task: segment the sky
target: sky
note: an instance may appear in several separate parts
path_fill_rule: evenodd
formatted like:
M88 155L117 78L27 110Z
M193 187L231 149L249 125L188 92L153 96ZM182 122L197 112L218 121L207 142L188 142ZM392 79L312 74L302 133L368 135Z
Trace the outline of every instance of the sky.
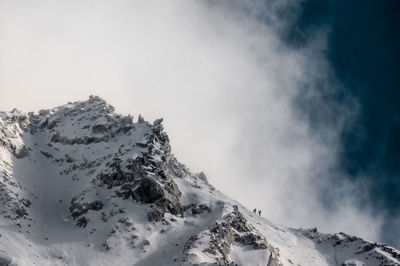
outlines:
M315 227L324 232L345 232L400 247L400 217L399 213L400 187L400 104L398 68L399 57L398 2L394 1L293 1L259 0L243 1L158 1L98 0L54 1L0 0L0 110L10 110L15 107L24 111L36 111L98 95L114 106L118 113L140 115L151 121L162 116L175 156L194 171L204 171L215 187L250 208L260 208L267 219L292 227Z

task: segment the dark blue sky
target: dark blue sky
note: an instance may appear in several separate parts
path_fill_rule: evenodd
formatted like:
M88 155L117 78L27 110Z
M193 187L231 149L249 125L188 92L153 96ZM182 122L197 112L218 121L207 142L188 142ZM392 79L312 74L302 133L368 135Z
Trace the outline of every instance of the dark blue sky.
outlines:
M400 17L398 13L400 9L400 1L392 0L377 1L373 0L345 1L309 0L303 2L301 15L285 38L290 45L301 47L313 32L320 29L328 29L328 47L326 55L335 75L342 86L342 90L337 92L333 95L323 95L326 99L325 103L333 106L350 97L357 99L360 109L356 118L344 131L341 136L342 149L339 160L339 166L347 175L351 181L360 181L371 182L369 193L370 200L377 212L385 211L387 217L384 231L389 232L383 235L383 241L393 245L400 239L400 223L394 218L400 214L400 65ZM312 117L313 107L306 108L310 113L310 117L316 127L320 126L321 119L329 120L333 117ZM311 102L305 102L303 106L314 104Z

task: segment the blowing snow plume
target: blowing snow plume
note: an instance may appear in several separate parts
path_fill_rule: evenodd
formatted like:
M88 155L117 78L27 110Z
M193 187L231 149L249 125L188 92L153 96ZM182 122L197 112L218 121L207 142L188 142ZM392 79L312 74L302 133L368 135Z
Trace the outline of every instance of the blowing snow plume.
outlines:
M361 186L345 183L336 164L340 144L338 140L342 130L357 112L357 104L348 97L339 105L326 101L326 96L337 93L340 89L324 57L325 31L317 31L311 34L303 46L294 48L286 45L282 38L300 11L297 3L291 1L205 2L176 1L169 3L149 1L145 3L96 1L62 2L44 1L39 3L0 1L0 31L2 38L0 53L0 82L1 92L0 107L10 109L16 106L28 111L66 102L73 98L83 99L89 94L101 95L118 106L125 113L141 112L144 117L152 119L163 116L177 156L184 159L192 169L205 171L215 186L250 207L258 206L271 220L293 226L317 227L325 231L342 231L357 234L372 240L379 239L378 233L381 221L377 215L372 215ZM329 123L320 123L315 127L309 122L322 117L328 118Z

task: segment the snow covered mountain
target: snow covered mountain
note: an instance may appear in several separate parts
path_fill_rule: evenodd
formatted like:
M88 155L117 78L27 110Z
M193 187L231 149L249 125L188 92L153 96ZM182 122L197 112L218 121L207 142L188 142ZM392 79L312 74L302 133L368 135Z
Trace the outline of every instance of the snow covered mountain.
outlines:
M274 224L248 210L237 202L223 195L210 185L203 173L192 173L172 155L167 134L163 130L162 119L149 123L139 116L138 121L134 122L132 116L122 116L115 113L114 108L98 97L91 97L86 101L70 103L56 108L27 114L14 110L10 112L0 112L0 218L0 265L271 265L400 265L400 252L388 246L340 233L332 235L321 234L315 229L293 229Z

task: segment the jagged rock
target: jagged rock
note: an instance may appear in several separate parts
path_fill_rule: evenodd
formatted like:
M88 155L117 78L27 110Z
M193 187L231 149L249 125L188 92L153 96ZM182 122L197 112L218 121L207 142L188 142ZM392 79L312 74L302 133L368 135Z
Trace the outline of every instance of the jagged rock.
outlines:
M81 193L80 195L73 197L69 208L70 213L74 220L78 219L77 224L79 227L78 223L82 223L82 221L88 221L84 219L80 222L78 221L82 218L81 216L85 214L90 210L98 211L102 209L103 208L103 204L100 200L96 200L90 203L84 202L83 196Z
M192 214L195 215L205 213L210 213L212 211L211 208L204 204L199 204L201 205L193 206L191 209Z
M271 255L269 259L269 265L279 265L279 254L255 228L250 225L238 209L238 206L234 205L233 207L234 211L224 219L218 222L207 230L196 236L192 236L185 245L185 250L189 257L195 255L191 253L191 249L197 245L202 245L197 243L201 243L203 238L209 238L208 247L203 250L204 253L211 254L214 258L217 265L232 265L235 263L231 261L229 255L231 251L232 245L242 245L257 250L264 249L268 249Z
M23 199L19 201L26 207L29 208L31 205L32 204L30 200L26 199Z
M64 145L72 145L79 144L88 145L94 143L106 142L109 140L109 136L107 135L100 137L85 136L81 138L70 138L62 136L61 136L59 132L57 132L51 136L51 141L55 143L60 143Z
M108 133L108 127L105 125L101 124L97 124L92 127L92 132L95 134L103 134Z
M373 258L379 261L380 265L400 265L396 260L400 260L400 251L386 245L379 243L374 243L366 241L358 237L348 235L342 232L331 235L329 234L323 234L314 229L299 229L294 231L299 233L314 241L317 247L322 246L322 250L326 251L326 246L329 245L334 248L340 252L345 252L346 248L351 248L356 249L355 255L361 256L361 259L349 259L342 263L342 265L352 265L359 260L364 261L372 260ZM385 256L382 256L382 252L389 255L389 257ZM361 264L355 264L358 265L363 265Z
M54 156L50 154L50 153L42 151L41 152L40 150L41 154L44 154L42 155L49 159L52 159L53 157Z
M203 181L207 184L208 184L208 181L206 175L205 176L204 172L200 172L197 176L199 179Z
M157 126L161 124L163 122L163 118L159 118L161 119L157 119L153 122L153 126Z
M137 146L141 148L146 148L150 146L146 143L136 143L136 147Z
M121 218L117 221L122 224L123 224L128 227L130 227L134 224L133 223L129 218L125 217L126 218Z
M140 114L138 118L138 123L143 123L146 121L144 119Z
M253 234L249 233L251 234L246 233L246 234L239 235L241 234L235 234L234 237L235 237L235 241L240 243L244 245L251 246L255 249L265 249L267 248L266 244L259 240L262 240L260 236L260 235Z
M18 207L20 208L16 209L16 211L15 211L17 216L15 217L20 218L21 218L27 215L28 215L28 214L25 208L23 207Z
M165 211L160 208L156 207L157 208L153 208L150 212L147 213L147 217L148 221L153 222L153 221L156 222L161 221L164 217Z
M84 216L80 217L76 222L76 226L81 227L86 227L88 223L88 219Z
M356 261L372 265L399 265L400 253L395 249L379 243L373 243L341 233L326 236L313 229L308 231L291 229L273 225L237 206L233 206L233 211L229 212L234 201L224 196L209 184L204 173L194 174L172 155L168 136L164 131L162 118L149 123L140 116L135 124L132 117L115 114L114 108L97 96L91 96L88 101L76 102L37 113L24 114L16 109L12 113L0 111L0 176L0 219L2 231L0 237L0 254L18 256L3 263L27 261L36 265L68 265L76 263L92 265L111 264L123 265L127 264L154 265L153 258L163 258L161 265L246 265L239 255L255 255L261 258L259 262L270 266L287 265L350 265ZM80 229L70 226L71 220ZM24 159L18 161L13 155ZM101 255L109 249L114 251ZM58 234L71 234L66 237Z
M131 198L139 202L150 204L154 204L160 209L153 213L149 213L148 219L154 221L160 221L166 212L176 215L183 215L183 209L179 201L181 193L170 175L166 175L166 171L171 172L168 163L163 161L157 163L153 162L150 154L144 154L143 156L132 159L122 160L115 158L109 163L107 171L102 173L98 176L98 180L109 188L116 188L116 195L125 199ZM168 150L162 151L168 155Z

